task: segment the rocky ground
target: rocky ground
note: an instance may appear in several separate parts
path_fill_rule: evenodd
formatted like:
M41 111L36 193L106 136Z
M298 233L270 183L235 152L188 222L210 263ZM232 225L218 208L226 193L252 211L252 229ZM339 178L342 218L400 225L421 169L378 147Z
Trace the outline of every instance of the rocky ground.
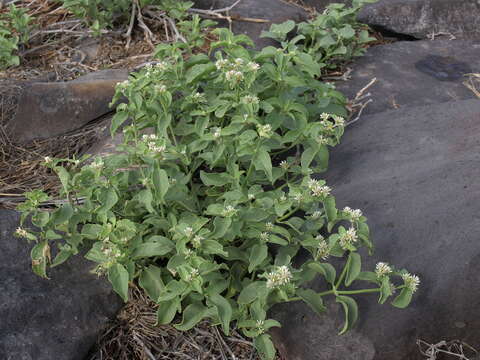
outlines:
M320 319L301 303L274 308L275 316L286 325L273 334L282 358L290 360L354 360L477 359L474 348L480 348L480 322L477 314L480 303L478 230L480 226L480 66L480 5L476 0L381 0L364 8L358 18L382 34L378 44L368 49L366 55L324 80L332 82L351 99L354 123L348 126L341 145L332 151L332 166L326 176L339 202L361 208L369 219L376 250L369 266L383 259L413 270L422 278L422 285L414 302L406 311L376 304L375 296L357 299L362 310L360 322L352 332L340 337L336 335L342 321L337 304L329 304L330 311ZM25 190L41 187L55 194L57 182L40 164L44 156L66 157L87 152L103 153L112 145L105 131L112 113L108 105L115 85L152 57L152 46L168 38L164 26L150 23L154 36L148 39L140 29L129 39L113 32L96 39L86 36L86 29L71 23L72 29L55 25L72 19L51 1L16 1L41 15L37 37L31 48L23 49L23 66L0 74L0 207L13 208ZM255 359L251 344L235 334L228 339L201 326L184 336L167 327L154 331L149 304L140 294L120 312L121 304L105 282L89 273L91 265L79 257L52 272L50 281L39 279L31 272L27 247L24 242L11 236L19 221L16 211L2 209L0 215L0 353L1 359ZM313 9L320 12L331 0L307 0L288 3L278 0L244 0L218 19L228 25L230 19L234 31L250 35L259 47L266 45L258 34L273 22L306 20ZM230 0L197 0L194 7L202 11L227 7L235 2ZM100 350L91 349L100 338Z

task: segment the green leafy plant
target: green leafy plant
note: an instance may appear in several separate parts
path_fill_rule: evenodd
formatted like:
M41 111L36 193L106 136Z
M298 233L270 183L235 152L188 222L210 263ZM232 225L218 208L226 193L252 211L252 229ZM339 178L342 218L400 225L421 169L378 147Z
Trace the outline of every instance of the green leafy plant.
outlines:
M354 0L352 7L348 7L344 4L330 4L322 14L318 14L315 19L309 21L296 24L292 21L287 21L281 24L275 24L271 26L270 30L262 32L262 37L266 37L271 38L280 42L284 48L295 50L311 55L319 63L322 68L330 69L335 68L341 63L348 62L354 57L364 55L366 44L376 39L369 36L369 32L365 25L361 24L356 21L356 16L361 7L368 3L374 2L377 0ZM287 36L296 28L296 36L289 40Z
M329 84L319 81L320 67L315 57L305 52L268 47L259 52L249 49L253 44L247 36L232 34L228 29L216 29L218 41L211 44L213 58L204 54L192 55L195 44L178 43L158 46L156 55L161 61L132 74L128 81L118 85L112 104L128 99L118 105L111 127L111 134L121 133L124 139L118 153L104 158L57 159L45 158L45 164L58 174L66 203L48 212L39 207L49 197L41 191L26 193L27 201L20 206L22 224L15 234L36 242L31 253L33 271L43 277L47 277L47 268L57 266L84 249L87 259L97 263L95 270L98 274L106 274L115 291L127 302L129 282L136 281L159 306L157 313L158 324L172 323L178 330L188 330L206 317L228 334L232 325L254 340L254 345L264 359L273 359L276 352L267 330L281 324L267 316L268 309L279 302L304 301L320 315L325 311L324 298L330 296L343 306L346 320L340 335L350 329L358 318L358 307L353 295L375 292L383 304L399 290L391 304L402 308L408 305L419 284L418 277L380 262L373 271L362 271L361 247L373 252L366 220L361 211L348 208L338 209L330 188L316 176L328 168L329 148L339 143L345 128L345 98ZM324 279L324 290L316 293L306 285L318 276ZM293 261L301 250L310 256L299 265ZM373 284L361 290L356 283L360 281ZM28 217L37 229L23 227ZM395 277L404 280L395 285Z
M21 8L17 8L14 4L10 4L8 12L5 12L0 20L0 69L5 69L12 66L18 66L20 63L20 57L15 54L19 46L28 43L29 38L32 27L31 25L32 17L28 15L26 10Z

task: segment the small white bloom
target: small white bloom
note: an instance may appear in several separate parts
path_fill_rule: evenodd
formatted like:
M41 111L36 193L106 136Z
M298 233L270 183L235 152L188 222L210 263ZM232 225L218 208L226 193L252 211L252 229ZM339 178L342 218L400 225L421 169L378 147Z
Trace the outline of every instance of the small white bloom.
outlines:
M320 135L316 138L317 143L320 145L327 145L328 143L328 138L324 137L326 136Z
M185 252L185 258L189 258L193 255L193 251L190 249L186 249Z
M274 227L273 223L271 222L267 222L266 225L266 230L269 231L273 231Z
M228 60L225 59L221 59L216 61L215 65L217 69L217 70L221 70L222 69L228 64Z
M293 199L298 202L299 202L303 201L304 197L302 193L294 193L296 194L292 194Z
M198 269L194 269L196 268L192 269L190 273L188 275L187 273L186 279L187 281L191 281L198 277L199 276L199 272Z
M205 238L199 235L196 235L193 239L193 244L195 247L199 247L204 239Z
M347 213L347 214L352 220L353 221L358 221L362 215L363 215L361 210L359 209L352 209L348 206L344 208L343 211Z
M235 70L230 70L225 73L225 77L227 81L233 81L238 82L242 80L243 80L243 73L239 71Z
M155 64L155 67L157 71L161 72L165 71L168 67L168 63L164 61L162 61Z
M282 202L283 202L287 201L287 197L284 195L283 195L278 199Z
M28 234L28 232L24 229L20 227L18 227L15 232L15 235L19 237L26 237Z
M288 267L284 265L285 266L276 267L278 268L271 272L266 274L267 282L266 287L267 285L267 288L271 289L284 285L288 284L291 280L292 279L292 275Z
M407 273L402 274L402 276L404 283L405 287L409 289L412 293L416 292L420 283L420 280L418 276Z
M193 231L194 232L192 227L186 227L184 231L184 232L187 237L191 237L193 235Z
M261 66L257 63L253 62L249 62L247 65L248 69L254 72L258 71L258 70L260 67Z
M321 217L322 213L322 212L318 210L316 211L311 215L312 219L319 219Z
M315 238L320 241L319 242L317 249L316 256L316 260L323 259L321 260L325 260L329 257L330 253L330 249L328 244L323 237L324 236L319 235Z
M159 146L152 142L149 142L147 145L149 150L152 152L157 153L163 153L165 151L166 147L163 145Z
M196 93L192 95L193 100L199 102L204 102L205 100L205 94L198 92L196 92Z
M357 242L358 239L355 228L351 227L340 237L339 242L339 243L342 248L342 249L347 250L348 246Z
M269 235L270 236L268 232L262 232L260 235L261 240L266 241L270 240L269 239Z
M233 206L229 205L227 206L226 206L223 212L223 216L228 217L230 217L236 214L237 212L237 211Z
M165 85L155 85L155 87L154 88L157 93L162 93L166 92L167 89Z
M309 187L311 191L313 196L318 197L325 197L329 195L331 191L331 188L328 186L324 185L322 186L317 183L313 186L311 186Z
M280 163L280 167L285 170L287 170L289 168L289 164L286 160L282 160Z
M324 121L329 119L331 115L327 113L322 113L320 116L321 120L325 120Z
M259 102L259 98L256 96L248 95L242 98L242 102L245 104L258 104Z
M45 165L46 163L47 165L52 163L52 161L53 161L51 157L47 156L45 157L44 158Z
M380 263L377 263L375 268L375 272L378 278L390 274L392 271L391 267L386 263L382 262L378 262Z
M333 117L335 124L335 126L342 127L345 125L345 119L343 117L335 115L331 116Z
M213 136L216 140L217 139L221 136L221 128L217 127L213 128Z
M257 131L260 137L269 138L272 136L272 128L270 124L265 124L267 125L257 125Z
M248 194L248 199L250 200L254 200L255 199L255 195L251 193Z

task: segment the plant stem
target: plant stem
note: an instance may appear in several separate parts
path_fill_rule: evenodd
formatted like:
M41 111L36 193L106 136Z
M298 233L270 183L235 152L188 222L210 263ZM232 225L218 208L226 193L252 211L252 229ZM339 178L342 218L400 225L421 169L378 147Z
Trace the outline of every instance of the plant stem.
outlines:
M335 288L338 288L343 280L345 276L349 266L350 260L350 256L349 256L346 263L338 280L336 284L335 283Z
M286 214L276 220L276 222L280 222L284 220L289 217L295 213L299 210L300 210L300 207L298 206Z
M373 293L380 292L382 288L373 288L369 289L354 290L346 291L338 291L337 289L336 293L339 295L353 295L367 293ZM323 296L330 295L335 293L334 290L329 290L317 294L320 296ZM299 301L303 299L300 297L293 297L288 300L289 301Z

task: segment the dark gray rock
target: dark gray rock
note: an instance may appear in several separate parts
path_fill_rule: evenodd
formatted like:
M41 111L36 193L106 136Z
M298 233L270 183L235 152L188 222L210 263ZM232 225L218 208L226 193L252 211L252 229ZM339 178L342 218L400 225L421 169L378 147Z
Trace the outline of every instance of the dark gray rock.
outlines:
M329 5L333 3L342 3L348 6L351 6L352 2L351 0L303 0L303 2L306 6L314 8L317 12L321 12Z
M68 82L56 82L10 83L9 86L22 89L18 92L18 98L14 101L16 105L16 111L11 113L9 119L1 119L5 123L5 129L12 142L23 143L36 139L43 139L73 131L111 111L109 104L114 94L115 84L128 78L128 70L106 70L90 74ZM8 89L2 89L2 93L8 93Z
M105 279L100 279L89 272L94 265L78 256L49 272L50 280L43 279L32 273L30 262L29 246L26 241L12 236L19 222L19 215L14 211L0 209L0 360L84 360L109 318L113 317L120 307L121 302Z
M241 0L229 13L233 20L232 25L232 31L237 34L245 34L252 38L257 48L262 48L276 43L272 40L264 38L260 38L261 32L269 29L272 24L281 23L289 20L293 20L299 22L306 20L308 16L307 12L301 7L278 0ZM237 0L194 0L195 7L202 9L222 9L230 6L234 4ZM218 23L223 27L229 25L225 20ZM264 20L268 20L265 22L256 22L252 19Z
M344 317L335 305L333 311L322 317L315 316L303 303L287 304L276 309L276 316L285 325L273 334L285 358L291 360L408 360L425 359L418 353L415 342L419 338L434 344L443 340L461 339L478 349L480 345L480 318L477 313L480 306L480 247L478 231L480 227L480 103L477 99L392 111L365 117L347 129L341 145L333 151L327 181L333 188L340 208L346 205L362 209L368 218L376 251L374 256L365 258L363 269L372 270L376 262L385 261L418 274L421 279L421 285L409 308L401 310L388 305L378 305L376 295L358 296L360 320L353 332L344 336L336 336ZM323 284L320 280L312 286L318 290Z
M429 37L433 34L446 33L459 37L480 37L480 3L476 0L379 0L377 3L366 5L361 11L358 16L358 20L371 26L397 33L416 37L422 39Z
M408 107L442 103L449 101L462 100L476 97L463 83L466 79L465 73L480 73L480 59L478 55L480 48L480 41L468 40L442 40L424 41L407 41L373 47L369 48L365 56L358 58L352 66L353 70L349 81L336 83L337 89L343 92L350 98L354 98L356 93L370 82L373 78L377 78L377 82L367 90L372 94L372 102L365 108L364 114L381 112L392 109L404 110Z

